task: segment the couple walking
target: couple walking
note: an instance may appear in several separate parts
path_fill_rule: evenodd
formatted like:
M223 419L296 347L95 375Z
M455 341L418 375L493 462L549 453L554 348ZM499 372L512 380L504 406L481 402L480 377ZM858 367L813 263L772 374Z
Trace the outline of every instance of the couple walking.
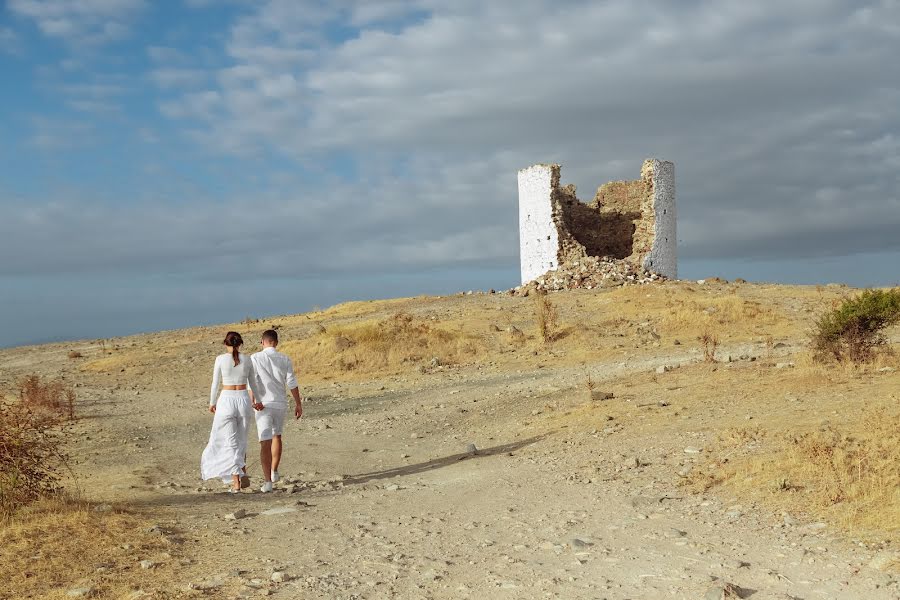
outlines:
M255 418L259 441L264 482L260 490L263 494L272 491L274 482L279 480L278 470L282 452L282 434L287 408L285 388L289 389L295 402L294 416L298 419L302 416L302 401L290 358L276 350L278 339L277 331L267 330L262 335L263 350L249 357L239 351L244 342L240 334L232 331L227 333L224 342L229 352L218 356L215 361L209 409L214 415L209 441L201 457L201 478L205 480L217 478L231 484L230 493L238 493L250 484L246 469L247 435L252 413Z

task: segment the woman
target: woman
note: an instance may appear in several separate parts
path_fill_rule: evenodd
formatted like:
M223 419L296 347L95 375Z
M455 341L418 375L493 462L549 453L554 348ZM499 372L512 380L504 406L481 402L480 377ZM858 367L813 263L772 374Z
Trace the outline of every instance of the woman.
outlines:
M224 342L229 352L218 356L215 361L209 409L214 415L209 441L201 457L201 476L203 480L219 478L225 483L231 483L230 493L239 493L242 487L249 487L249 479L246 475L246 459L247 431L251 415L250 408L260 410L263 405L254 403L248 393L248 384L254 398L259 398L262 385L250 359L240 352L243 341L239 333L231 331L226 334ZM223 390L219 395L220 382Z

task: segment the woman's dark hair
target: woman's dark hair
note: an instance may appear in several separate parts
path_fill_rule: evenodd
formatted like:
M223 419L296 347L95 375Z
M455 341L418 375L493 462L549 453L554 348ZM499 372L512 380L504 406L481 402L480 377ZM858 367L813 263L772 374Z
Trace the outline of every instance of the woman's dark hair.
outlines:
M243 340L240 334L230 330L225 337L224 344L232 348L232 354L235 366L240 365L239 347L243 344Z

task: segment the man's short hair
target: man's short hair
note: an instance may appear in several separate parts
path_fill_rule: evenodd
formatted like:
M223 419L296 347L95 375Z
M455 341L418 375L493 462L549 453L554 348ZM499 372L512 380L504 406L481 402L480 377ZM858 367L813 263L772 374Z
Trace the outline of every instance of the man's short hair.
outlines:
M274 344L278 344L278 335L276 331L271 329L264 332L263 331L262 338L263 341L267 341Z

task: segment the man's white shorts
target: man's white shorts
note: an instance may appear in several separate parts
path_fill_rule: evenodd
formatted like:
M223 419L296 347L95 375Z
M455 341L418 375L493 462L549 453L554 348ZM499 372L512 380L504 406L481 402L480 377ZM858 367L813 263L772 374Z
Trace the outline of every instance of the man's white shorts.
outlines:
M282 435L287 410L287 406L282 404L268 404L260 411L254 411L259 442L273 439L273 437Z

